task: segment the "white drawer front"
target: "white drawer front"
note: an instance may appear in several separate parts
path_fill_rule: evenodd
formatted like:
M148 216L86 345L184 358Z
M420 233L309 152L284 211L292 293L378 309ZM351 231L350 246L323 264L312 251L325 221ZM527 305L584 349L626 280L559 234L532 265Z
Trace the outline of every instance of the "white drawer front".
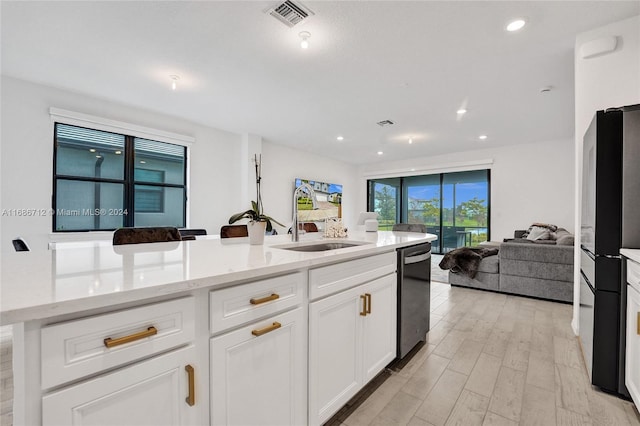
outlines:
M313 300L363 283L369 281L396 271L397 265L397 252L391 252L326 266L313 269L309 271L309 299Z
M303 299L303 290L306 283L305 276L301 271L293 274L258 281L229 288L210 292L210 329L213 334L284 310L302 303Z
M640 264L637 263L631 260L627 260L627 282L635 288L640 292Z
M194 326L194 317L195 305L193 296L179 299L66 322L44 327L41 332L42 388L45 389L104 370L136 360L192 341L195 335ZM110 347L106 347L105 338L114 340L127 336L135 335L148 330L150 337L142 337L126 343ZM156 330L154 335L150 327Z

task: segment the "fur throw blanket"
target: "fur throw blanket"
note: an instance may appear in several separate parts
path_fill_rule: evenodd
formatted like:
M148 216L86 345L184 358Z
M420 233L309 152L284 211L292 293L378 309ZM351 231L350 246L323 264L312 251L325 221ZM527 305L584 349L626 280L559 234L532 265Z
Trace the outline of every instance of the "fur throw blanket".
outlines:
M473 248L461 247L453 250L445 254L442 260L439 264L439 267L444 270L449 269L455 273L464 273L473 279L476 275L482 258L498 254L498 248Z

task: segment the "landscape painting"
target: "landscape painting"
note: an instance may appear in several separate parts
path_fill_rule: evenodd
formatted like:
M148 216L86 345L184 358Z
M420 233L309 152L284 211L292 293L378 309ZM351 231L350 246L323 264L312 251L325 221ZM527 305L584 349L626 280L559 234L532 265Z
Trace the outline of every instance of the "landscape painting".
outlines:
M312 200L303 193L298 200L298 220L302 222L320 222L330 218L342 218L342 185L298 178L294 180L296 188L303 183L309 183L314 190L317 201L317 209L314 210Z

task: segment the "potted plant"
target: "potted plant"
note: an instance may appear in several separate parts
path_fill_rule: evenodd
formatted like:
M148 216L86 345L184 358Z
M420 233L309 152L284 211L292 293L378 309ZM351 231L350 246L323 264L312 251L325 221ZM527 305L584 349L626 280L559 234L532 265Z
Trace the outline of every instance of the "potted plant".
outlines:
M252 208L243 212L232 215L229 219L229 224L232 224L242 219L249 219L247 226L249 236L250 244L263 244L265 232L271 232L273 228L272 222L282 226L282 224L264 213L261 195L261 156L254 155L254 159L256 180L256 201L251 201Z

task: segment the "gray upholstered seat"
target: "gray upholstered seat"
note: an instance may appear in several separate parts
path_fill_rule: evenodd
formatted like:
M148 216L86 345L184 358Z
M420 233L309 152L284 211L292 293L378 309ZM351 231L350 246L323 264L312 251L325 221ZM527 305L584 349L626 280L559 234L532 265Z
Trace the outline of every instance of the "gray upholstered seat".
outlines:
M401 223L393 224L392 231L409 232L427 233L427 229L426 225L422 224Z

